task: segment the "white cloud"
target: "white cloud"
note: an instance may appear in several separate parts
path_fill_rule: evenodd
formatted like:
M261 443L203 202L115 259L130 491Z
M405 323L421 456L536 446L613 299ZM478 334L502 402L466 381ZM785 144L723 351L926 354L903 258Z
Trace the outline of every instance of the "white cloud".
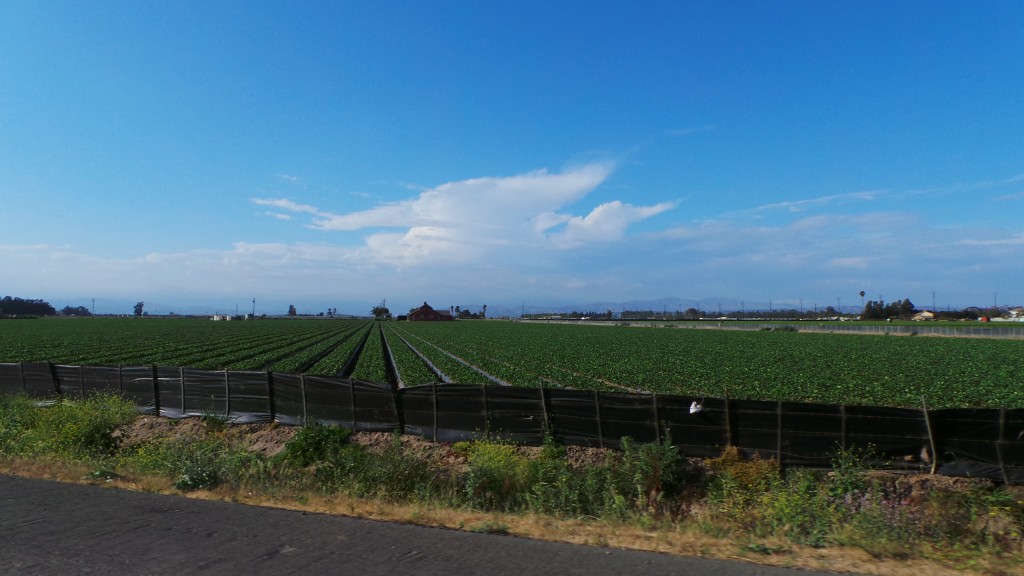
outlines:
M571 217L566 222L565 231L551 236L553 242L559 247L572 247L581 245L587 242L615 240L621 238L629 225L674 208L675 203L662 203L652 206L637 207L617 201L599 205L585 217Z
M269 206L297 213L305 213L318 214L319 210L312 206L297 203L288 199L277 199L251 198L250 201L256 205L265 206Z
M690 127L670 130L668 133L672 136L686 136L699 133L712 131L716 129L716 125L705 125L697 127Z
M958 244L968 246L1015 246L1024 245L1024 234L1018 233L1006 238L1001 238L985 240L973 239L964 239L958 242Z
M426 190L407 200L379 205L370 209L346 213L335 213L285 199L251 199L254 203L294 212L311 214L310 228L329 232L368 230L363 246L355 252L367 262L381 263L400 268L447 263L483 263L502 258L514 249L517 257L524 257L524 252L578 247L590 243L621 239L630 225L673 208L674 204L663 203L652 206L635 206L616 201L601 204L584 217L564 212L588 195L610 176L612 165L593 163L567 169L559 173L540 170L509 177L487 177L451 182Z
M467 227L489 227L498 228L527 221L538 214L557 209L582 199L609 176L612 167L604 164L590 164L556 174L541 170L516 176L479 178L447 183L421 192L418 197L398 203L386 204L369 210L342 214L321 213L314 223L314 227L326 230L351 230L380 227L438 226L459 229Z
M753 209L756 211L783 209L793 212L798 212L812 206L823 206L838 203L844 203L850 201L870 201L875 200L887 194L887 191L875 190L832 195L815 198L791 201L785 201L763 205Z
M996 197L995 196L995 200L1003 201L1007 201L1024 200L1024 191L1020 191L1018 192L1009 194Z

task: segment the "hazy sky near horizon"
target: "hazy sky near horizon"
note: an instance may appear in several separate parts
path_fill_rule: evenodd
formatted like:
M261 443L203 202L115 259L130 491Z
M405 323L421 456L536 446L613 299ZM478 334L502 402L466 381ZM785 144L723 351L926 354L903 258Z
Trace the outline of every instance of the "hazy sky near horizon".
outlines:
M925 305L954 306L1024 303L1024 2L959 2L447 2L64 2L11 0L0 9L0 293L53 300L93 297L157 300L180 306L271 300L362 309L386 298L400 309L420 303L510 305L716 297L757 302L859 302L858 292Z

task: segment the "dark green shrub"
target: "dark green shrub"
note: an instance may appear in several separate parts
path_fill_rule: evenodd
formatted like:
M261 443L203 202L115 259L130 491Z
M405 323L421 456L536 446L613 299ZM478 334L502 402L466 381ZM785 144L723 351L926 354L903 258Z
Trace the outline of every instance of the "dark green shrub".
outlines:
M667 513L674 515L673 511L668 509L685 487L701 479L703 474L687 460L671 442L670 438L654 443L637 443L628 437L622 439L622 455L610 464L610 489L627 504L627 508L634 512L649 512L657 516Z
M309 466L318 462L328 462L339 458L349 442L351 431L342 427L328 426L314 424L300 429L292 439L288 441L280 458L286 461L302 467Z

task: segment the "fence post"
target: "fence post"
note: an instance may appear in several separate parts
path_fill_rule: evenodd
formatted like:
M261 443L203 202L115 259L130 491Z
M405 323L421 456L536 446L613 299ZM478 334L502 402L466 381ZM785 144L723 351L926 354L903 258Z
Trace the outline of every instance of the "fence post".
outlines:
M118 386L119 394L122 398L124 396L123 373L122 367L119 363L118 368Z
M841 429L841 437L840 442L842 451L845 452L847 448L847 418L846 407L845 403L840 405Z
M24 363L19 361L19 369L23 394L27 394L27 386L24 368Z
M929 413L925 398L922 398L922 409L928 435L931 451L931 460L932 460L930 473L935 475L938 465L938 454L936 448L936 444L931 425Z
M308 417L307 412L306 392L305 381L305 374L301 372L300 377L300 390L302 406L302 426L306 426Z
M48 361L46 362L48 370L51 377L51 381L54 393L57 397L61 396L60 384L60 380L57 375L56 366Z
M654 423L656 440L659 444L662 442L661 431L660 423L661 423L659 412L658 401L658 397L657 393L652 393L652 400L654 419Z
M490 419L487 389L487 384L481 384L481 388L483 401L483 414L485 421L485 425L484 430L486 439L490 439Z
M545 437L552 436L550 426L545 388L542 380L539 390L543 421L542 424L545 435Z
M350 394L350 401L352 413L352 429L354 432L357 428L356 403L355 388L355 380L349 378Z
M782 466L782 456L783 434L783 421L782 400L777 401L777 435L776 456L780 469Z
M224 372L225 404L225 417L230 420L230 411L231 405L230 398L229 375L228 369L225 367Z
M996 452L1001 473L1002 473L1004 485L1011 485L1006 470L1003 454L1003 444L1005 440L1005 408L1001 407L999 411L999 432L996 444Z
M274 393L273 378L273 373L269 370L267 370L265 375L266 379L266 385L268 401L268 409L271 422L276 421L276 409Z
M158 372L157 366L154 363L151 367L151 375L153 388L155 412L157 416L160 416L161 411L160 402L160 396Z
M81 364L78 366L79 370L80 384L80 388L81 394L84 399L85 395L85 387L84 370Z
M437 391L436 382L431 384L432 390L432 411L433 415L432 434L432 441L436 442L437 440Z
M733 439L731 421L731 409L729 397L727 390L725 391L724 401L725 405L724 408L725 416L724 421L726 437L726 446L733 446Z
M600 391L595 390L593 393L596 413L596 417L598 433L599 447L600 448L604 449L603 432L600 399Z
M186 416L186 397L185 386L184 371L184 367L179 367L179 379L180 385L181 403L181 407L182 417Z

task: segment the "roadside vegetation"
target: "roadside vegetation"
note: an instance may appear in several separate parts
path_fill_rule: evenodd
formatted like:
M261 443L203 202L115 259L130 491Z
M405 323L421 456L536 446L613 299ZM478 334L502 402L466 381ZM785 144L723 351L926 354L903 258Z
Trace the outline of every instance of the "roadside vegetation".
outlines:
M836 452L833 471L782 470L774 460L745 459L731 448L710 461L685 458L669 441L653 444L624 443L623 451L583 449L552 444L533 449L485 440L452 444L430 444L411 437L357 434L341 428L318 426L299 428L270 425L231 426L215 415L179 421L137 416L133 404L112 396L101 395L41 407L24 396L0 396L0 470L132 487L294 507L324 503L324 511L360 513L356 502L372 502L391 519L480 531L713 556L736 556L772 564L805 565L808 557L826 558L812 567L879 573L888 565L941 567L987 574L1019 573L1024 567L1024 507L1021 492L984 481L872 473L865 464L872 454ZM250 440L261 434L277 443L256 448Z

